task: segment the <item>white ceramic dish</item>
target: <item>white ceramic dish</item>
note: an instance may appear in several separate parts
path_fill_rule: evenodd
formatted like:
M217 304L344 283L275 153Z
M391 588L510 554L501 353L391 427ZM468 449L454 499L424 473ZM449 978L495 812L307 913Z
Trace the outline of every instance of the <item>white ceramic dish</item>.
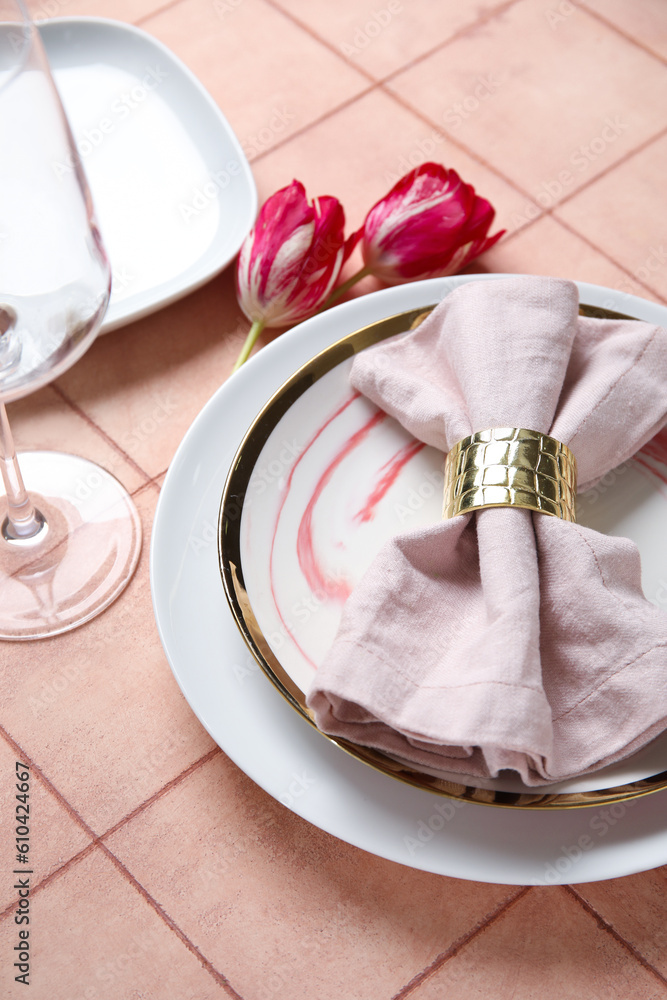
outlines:
M441 518L443 483L443 454L416 441L399 424L349 387L350 345L342 362L338 344L317 356L307 379L299 375L299 388L290 381L259 414L237 458L226 491L231 491L231 515L225 524L220 562L232 587L229 597L244 632L249 630L256 654L268 646L277 672L265 665L280 688L291 680L288 694L310 718L304 698L336 635L345 601L385 542L397 535L429 526ZM634 459L607 475L595 488L577 497L577 521L608 534L631 538L640 549L644 593L657 605L664 604L667 533L655 530L667 517L667 432L662 432ZM574 802L565 796L611 789L615 798L624 786L628 797L647 790L644 780L667 771L667 734L628 759L585 776L535 789L524 785L518 776L469 780L459 794L469 798L470 786L517 794L517 805L525 808L530 799L545 809L544 796L553 797L548 807L561 808ZM441 774L445 780L461 786L460 774ZM391 332L397 332L398 317L389 320ZM600 804L601 796L590 795L590 804ZM240 495L244 496L241 517L237 516ZM661 789L667 782L661 777L654 785ZM232 566L239 567L238 584Z
M155 612L162 641L176 678L194 711L216 741L253 780L312 823L361 848L403 864L451 876L495 882L530 884L593 881L655 867L667 862L667 821L664 817L664 792L603 808L541 812L499 809L468 803L455 803L378 773L325 740L299 717L267 680L245 647L224 598L217 561L216 527L220 498L230 463L245 432L262 405L302 363L344 335L388 315L434 303L464 280L493 280L498 274L419 282L360 298L304 323L263 350L215 394L194 423L177 452L166 479L154 522L151 558L151 574ZM580 284L581 301L667 324L667 311L661 306L595 286Z
M95 18L63 18L40 23L39 28L90 186L102 235L112 264L113 278L111 301L101 330L105 333L139 318L177 299L206 282L233 259L254 220L257 207L256 187L248 162L224 115L196 78L166 47L139 29L120 22ZM68 171L71 165L54 163L54 171Z

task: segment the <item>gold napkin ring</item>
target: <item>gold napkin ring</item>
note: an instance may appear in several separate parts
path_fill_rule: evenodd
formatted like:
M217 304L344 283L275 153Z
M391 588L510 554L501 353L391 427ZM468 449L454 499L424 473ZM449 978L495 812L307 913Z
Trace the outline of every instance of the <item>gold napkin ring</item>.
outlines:
M446 457L443 517L448 518L482 508L512 506L540 512L574 522L577 473L575 457L566 445L547 435L528 429L503 427L480 431L463 439L453 446Z

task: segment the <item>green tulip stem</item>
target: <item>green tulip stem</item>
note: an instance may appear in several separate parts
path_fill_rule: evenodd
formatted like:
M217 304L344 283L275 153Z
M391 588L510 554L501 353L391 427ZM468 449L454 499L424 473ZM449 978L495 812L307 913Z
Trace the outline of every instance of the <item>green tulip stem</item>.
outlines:
M365 277L372 273L370 268L365 266L336 288L331 293L323 305L319 308L317 312L322 312L344 295L352 286Z
M255 320L252 324L248 333L240 353L231 372L236 372L245 362L248 358L260 334L264 328L265 324L264 320Z

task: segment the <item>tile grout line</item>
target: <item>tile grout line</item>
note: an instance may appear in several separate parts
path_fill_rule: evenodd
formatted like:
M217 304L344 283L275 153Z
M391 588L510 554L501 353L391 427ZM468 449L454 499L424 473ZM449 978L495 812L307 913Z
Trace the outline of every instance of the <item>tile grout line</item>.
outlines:
M442 127L434 122L427 114L410 103L399 94L390 89L385 89L384 82L379 84L379 88L383 93L417 118L430 128L444 136L447 140L496 176L522 196L529 200L531 204L539 210L541 215L530 221L537 221L547 210L535 203L530 194L502 172L485 158L453 136Z
M529 202L540 213L533 219L529 219L526 225L521 227L521 231L551 211L544 209L532 200L530 195L486 160L436 125L425 114L408 103L397 94L391 91L385 90L381 82L371 86L324 113L309 123L291 133L251 160L250 166L268 157L275 151L287 145L295 139L301 137L308 131L348 108L374 91L378 91L401 106L425 125L443 134L447 140L501 180ZM512 230L511 235L520 230Z
M13 578L22 571L30 568L42 558L55 554L62 546L66 545L66 539L62 539L56 542L40 554L35 554L33 558L27 562L23 563L20 567L8 575ZM152 479L141 484L130 491L127 491L128 496L133 499L138 497L143 491L155 489L159 497L160 487ZM52 638L52 636L44 635L36 638ZM75 528L74 533L79 529Z
M652 144L659 141L667 135L667 127L664 127L655 134L644 140L631 150L622 155L619 159L605 168L597 174L586 181L579 187L563 198L545 211L552 212L573 199L592 185L610 173L617 168L625 164L636 155L642 152Z
M63 875L72 867L95 849L102 846L102 841L125 825L168 791L187 777L195 770L221 751L216 747L182 772L151 797L103 834L98 836L93 834L91 842L44 878L31 889L32 897L44 889L53 881ZM0 922L6 918L15 908L17 904L13 903L0 913ZM31 761L31 767L37 767Z
M625 274L653 297L658 298L661 302L665 301L661 295L633 275L627 268L558 217L553 214L561 205L565 204L607 174L664 136L666 128L648 138L625 154L617 161L593 177L559 202L547 208L538 205L527 192L488 161L431 120L424 112L408 103L399 95L384 88L384 81L380 81L375 86L370 87L327 112L307 125L291 134L254 158L252 162L256 162L269 156L275 150L280 148L349 106L377 89L390 99L395 101L424 124L445 136L447 140L496 176L528 201L530 205L538 209L539 214L522 226L507 233L507 240L524 231L542 218L552 217L571 233L583 239L587 244ZM512 5L519 0L512 0Z
M33 895L44 888L53 880L67 871L74 863L79 861L95 847L102 846L102 840L114 833L200 767L222 752L220 747L216 746L191 764L151 796L104 833L97 835L34 761L13 738L0 723L0 734L16 753L21 755L22 760L28 762L31 769L65 810L73 821L91 838L90 843L45 877L30 890ZM0 922L12 907L0 912Z
M663 65L667 65L667 60L643 42L627 33L624 29L608 20L594 9L588 7L585 0L580 0L580 4L587 14L613 31L629 42L657 60Z
M475 20L459 29L451 36L436 45L385 76L376 76L369 71L361 68L315 30L304 24L290 11L282 7L279 0L265 0L278 9L306 31L315 39L333 51L352 68L363 73L376 83L381 84L386 80L390 79L404 71L412 68L421 61L429 57L452 42L475 30L496 16L501 14L521 0L508 0L503 4L481 15Z
M36 773L42 782L55 797L68 814L84 831L94 841L97 835L68 801L55 785L44 773L31 757L0 723L0 733L15 751L20 753L25 761L29 762L30 769Z
M366 76L372 86L332 109L273 145L253 159L252 163L264 158L296 137L302 136L305 132L378 88L387 96L394 99L426 124L441 132L447 139L504 181L535 204L529 194L498 170L487 160L435 123L424 113L415 108L391 90L386 90L384 85L394 78L453 42L484 25L517 4L522 0L511 0L481 16L475 21L456 32L450 37L433 48L384 77L378 77L359 67L340 52L335 46L288 10L282 7L279 0L264 0L267 4L290 20L302 30L342 59L352 68ZM539 207L543 216L569 201L597 181L660 138L667 132L666 127L641 143L554 205L547 209ZM631 43L639 46L663 63L667 62L582 3L587 14L596 19ZM174 0L162 8L135 23L140 22L179 4L182 0Z
M146 471L108 434L76 403L72 400L56 382L51 382L50 387L61 399L66 404L117 452L121 455L126 462L147 481L151 478Z
M171 1L151 12L142 16L132 23L138 27L153 17L158 16L177 6L182 0L171 0Z
M596 922L601 930L605 931L619 943L623 948L627 950L640 965L655 976L663 985L667 987L667 978L648 961L637 948L624 938L606 918L597 910L571 885L564 885L559 888L573 898Z
M542 219L550 217L568 231L579 238L625 274L634 282L651 295L664 302L664 298L630 272L627 267L612 257L608 253L554 213L562 205L580 193L612 170L621 165L667 134L666 127L627 153L616 162L588 181L570 195L548 208L539 207L524 190L467 146L433 123L429 117L391 91L386 91L380 86L383 93L395 100L416 117L442 134L451 142L494 174L520 194L528 199L529 203L539 209L540 214L533 219L529 219L525 225L511 231L499 242L498 246L517 235L524 232L531 226Z
M533 220L529 220L524 226L507 234L496 246L501 247L511 240L523 235L526 231L537 223L548 218L571 234L580 239L593 250L626 275L628 279L650 294L653 298L647 301L658 300L658 304L667 304L667 298L660 295L633 275L626 267L612 258L600 247L588 239L576 229L566 223L556 215L552 215L552 210L545 210L544 214ZM609 291L621 291L610 286ZM575 278L570 280L581 280Z
M100 842L111 836L175 787L197 770L214 758L222 753L220 747L216 745L209 751L190 765L159 789L151 796L139 805L110 828L95 838Z
M377 78L371 73L353 62L333 43L319 34L305 22L304 22L290 11L284 8L275 0L265 0L265 3L270 6L292 22L307 34L315 41L321 44L343 61L346 65L367 78L368 81L374 84L378 82Z
M532 891L533 886L525 886L518 889L516 893L501 904L484 919L459 938L447 949L435 958L432 963L415 976L390 999L392 1000L405 1000L409 997L449 961L453 958L472 941L517 903Z
M531 206L539 209L540 214L533 219L529 219L527 225L520 227L522 231L530 224L554 212L561 206L567 203L615 169L621 166L667 134L667 126L661 129L641 142L598 173L591 177L565 197L547 208L538 204L531 194L476 151L454 136L443 127L439 125L424 112L410 103L399 94L390 89L385 89L383 80L379 86L380 91L395 101L429 127L436 131L447 140L484 167L528 200ZM511 235L520 230L512 230Z
M383 77L379 78L379 83L384 84L404 72L412 69L419 64L460 39L484 26L494 19L500 16L519 3L524 0L508 0L504 4L500 5L484 14L472 23L461 28L452 35L429 50Z
M251 167L256 163L265 158L275 151L283 147L294 139L302 136L309 130L324 122L340 111L345 110L357 101L371 93L379 88L379 84L374 83L366 88L325 112L307 124L274 143L268 148L251 159L249 163Z
M129 883L150 906L187 949L197 957L201 964L218 983L225 988L233 1000L244 1000L241 996L236 992L223 974L219 973L206 957L178 926L106 845L102 844L98 839L89 844L58 869L53 872L31 890L31 898L65 873L73 866L98 849L110 860L125 882ZM0 913L0 923L9 917L17 908L14 901Z
M75 862L93 850L95 846L96 836L93 831L41 769L0 723L0 734L10 746L21 760L28 763L31 773L37 776L42 783L64 809L72 821L90 837L90 842L80 851L44 878L31 889L31 895L33 896L54 879L65 871ZM15 903L0 913L0 920L4 919L11 910L15 908Z
M385 82L407 69L411 68L419 62L467 33L487 23L491 18L503 13L522 0L509 0L501 7L497 8L461 29L443 42L385 77L376 77L359 68L327 41L285 9L275 0L264 0L289 18L312 37L330 50L334 51L348 66L365 74L372 85L349 99L274 144L268 149L252 159L251 164L264 158L288 143L294 138L302 136L309 129L323 122L339 111L343 110L358 100L378 89L387 96L394 97L393 93L384 89ZM489 169L493 169L476 155L476 159ZM515 187L513 183L502 177L508 183ZM406 110L414 111L406 104ZM472 155L465 147L461 147L470 155ZM522 190L515 188L523 194Z
M651 295L653 297L657 298L661 304L667 303L666 299L640 279L630 272L627 267L622 264L608 253L608 252L594 243L586 236L558 216L554 216L553 219L570 233L576 236L620 270L624 272L630 279L634 283Z
M92 841L70 858L62 865L50 873L36 885L30 888L30 894L31 898L35 897L38 893L47 888L49 884L68 872L68 870L94 851L97 846L96 841ZM16 902L13 902L0 913L0 922L7 918L10 914L16 910Z
M210 961L180 928L164 909L150 894L106 845L100 842L97 846L103 851L118 870L133 887L145 900L183 944L199 961L203 967L215 981L225 989L233 1000L243 1000L224 975L217 970Z
M153 476L147 485L151 484L153 485L157 485L157 481L162 477L166 475L169 470L169 466L168 466L160 472Z
M503 14L523 0L510 0L503 5L491 10L485 15L480 16L475 22L461 29L449 38L440 43L427 52L417 57L384 77L377 78L382 85L402 73L413 68L421 62L443 49L453 42L485 25L490 21ZM584 0L582 6L587 14L597 20L635 46L641 49L664 64L665 60L642 43L628 35L621 29L586 7Z
M153 489L157 489L159 495L160 489L155 481L155 476L148 481L140 485L131 491L128 491L130 496L134 499L146 491Z

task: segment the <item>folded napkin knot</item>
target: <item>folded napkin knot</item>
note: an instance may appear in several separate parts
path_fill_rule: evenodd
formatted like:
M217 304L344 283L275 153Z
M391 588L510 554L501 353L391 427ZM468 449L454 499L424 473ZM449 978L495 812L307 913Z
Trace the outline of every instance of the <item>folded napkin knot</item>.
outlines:
M410 767L445 776L466 775L469 783L513 769L530 786L565 780L610 764L638 750L667 727L667 615L648 601L642 591L639 552L629 540L601 533L558 516L538 517L530 503L493 510L498 499L530 493L545 511L544 497L571 510L575 481L580 494L633 455L667 422L667 329L640 322L580 317L577 286L570 282L540 277L519 276L470 282L452 291L419 327L357 354L351 373L351 384L421 441L451 455L450 501L493 501L493 506L397 535L383 547L346 603L336 639L314 678L307 698L318 726L327 733L375 748ZM563 445L576 454L577 473Z
M469 435L455 444L448 453L445 466L443 517L449 518L483 508L509 506L518 507L555 516L567 521L576 521L575 504L577 472L575 456L568 447L551 436L527 428L496 427Z

